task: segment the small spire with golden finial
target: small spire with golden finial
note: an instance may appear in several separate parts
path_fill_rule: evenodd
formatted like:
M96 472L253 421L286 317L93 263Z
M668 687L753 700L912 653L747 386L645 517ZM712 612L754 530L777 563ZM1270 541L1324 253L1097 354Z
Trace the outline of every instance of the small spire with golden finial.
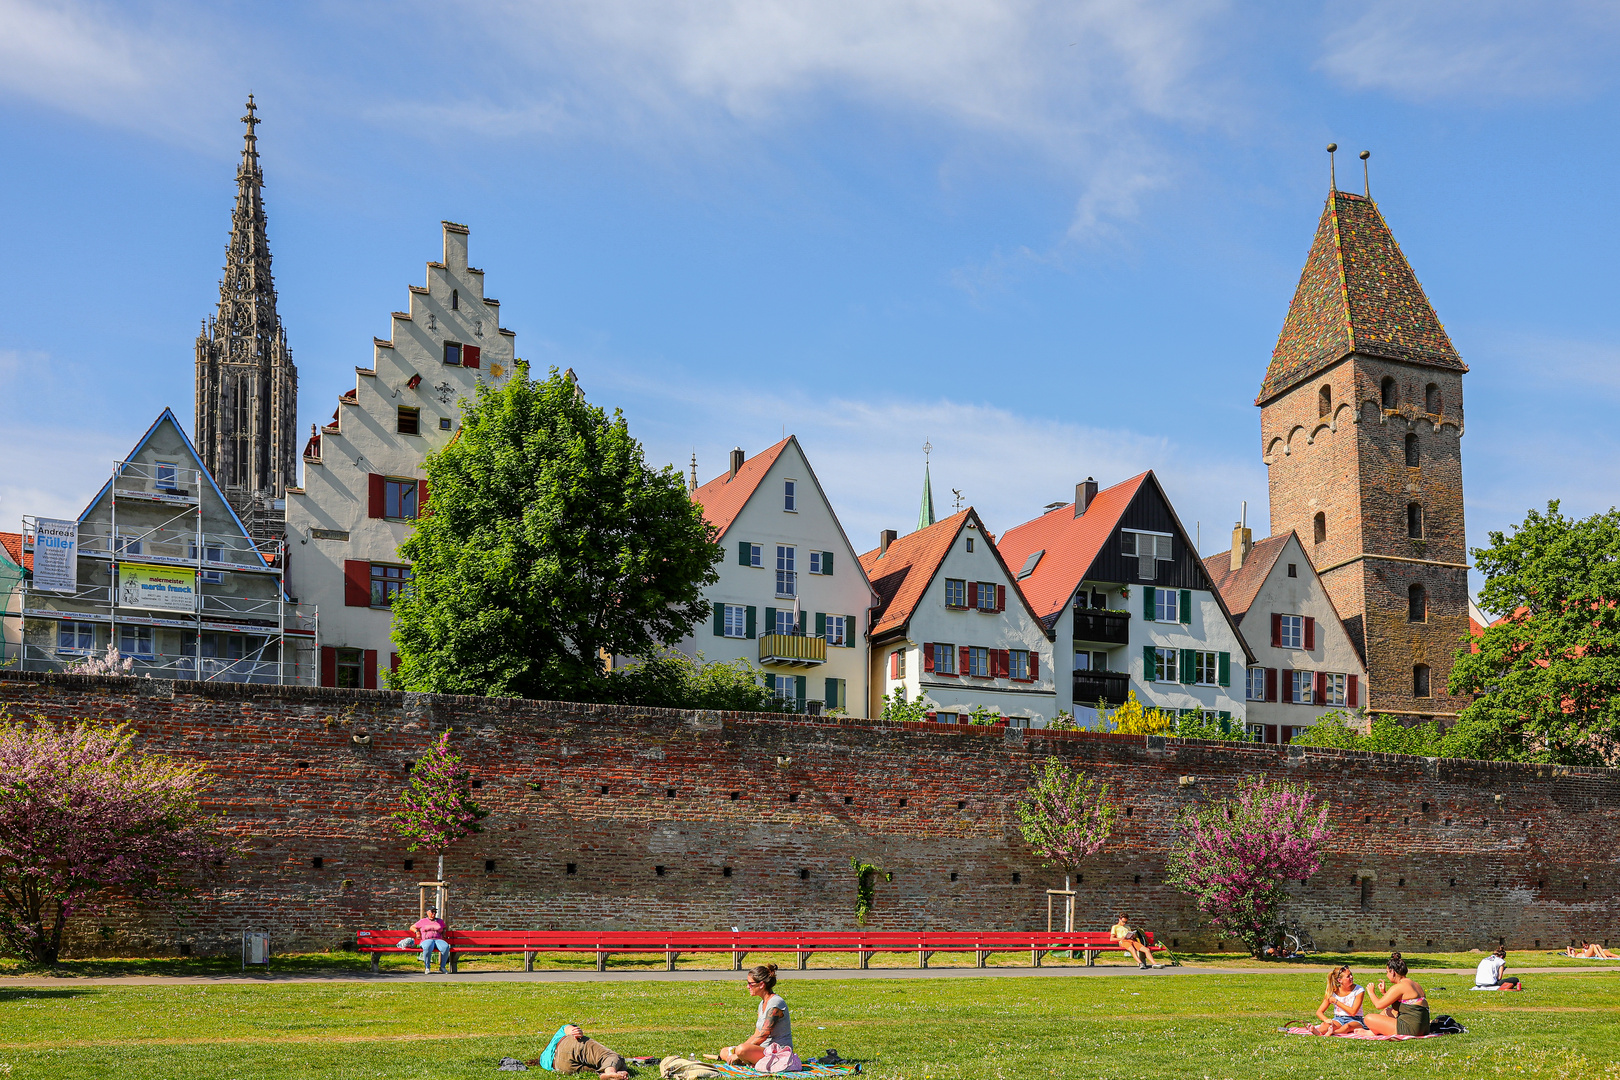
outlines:
M1370 200L1370 179L1368 169L1368 160L1370 157L1370 151L1364 150L1358 155L1363 164L1364 172L1364 193L1366 198Z

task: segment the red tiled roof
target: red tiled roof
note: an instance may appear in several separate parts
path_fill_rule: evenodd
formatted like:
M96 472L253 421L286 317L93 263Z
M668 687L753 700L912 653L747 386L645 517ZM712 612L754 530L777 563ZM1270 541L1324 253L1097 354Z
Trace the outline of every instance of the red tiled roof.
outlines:
M702 507L705 518L715 527L717 539L722 538L788 443L797 437L790 436L744 462L734 478L728 472L697 488L691 495L692 500Z
M1337 190L1329 197L1256 403L1261 404L1354 352L1463 371L1467 370L1373 200Z
M1241 568L1236 571L1231 570L1231 550L1209 556L1203 560L1206 569L1234 618L1240 620L1248 610L1294 532L1266 538L1254 543Z
M970 507L932 525L894 540L880 557L880 549L874 549L858 557L878 597L880 613L874 618L870 633L872 638L905 626L970 515L977 517Z
M24 554L23 549L23 538L21 533L0 532L0 545L12 561L27 570L33 570L33 553Z
M996 545L1001 556L1015 574L1036 550L1045 552L1032 574L1018 583L1037 617L1046 621L1063 609L1151 472L1145 472L1097 493L1082 516L1076 517L1072 502L1007 531Z

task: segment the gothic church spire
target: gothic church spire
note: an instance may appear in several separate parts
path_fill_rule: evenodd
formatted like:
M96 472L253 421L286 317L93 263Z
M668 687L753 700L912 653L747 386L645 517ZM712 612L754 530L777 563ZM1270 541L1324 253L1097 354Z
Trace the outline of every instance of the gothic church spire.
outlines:
M256 103L248 96L243 148L237 172L237 191L217 312L205 327L196 344L196 441L204 462L255 535L277 535L286 488L296 486L296 372L277 311L267 232L256 132Z

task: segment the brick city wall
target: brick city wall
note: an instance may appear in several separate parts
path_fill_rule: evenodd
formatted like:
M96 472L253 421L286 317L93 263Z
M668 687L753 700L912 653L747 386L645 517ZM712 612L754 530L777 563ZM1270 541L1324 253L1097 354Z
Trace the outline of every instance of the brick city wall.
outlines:
M1575 936L1620 939L1620 772L1122 736L661 710L397 693L0 673L0 703L13 717L102 718L133 723L145 748L208 764L217 778L212 801L249 849L184 919L119 910L76 927L75 952L229 951L242 927L269 927L279 949L342 945L364 926L402 932L416 916L416 882L433 877L430 853L408 853L384 823L411 763L445 727L477 778L486 831L458 845L447 859L453 923L468 928L830 928L854 926L852 855L894 873L877 885L874 927L1031 928L1045 924L1045 888L1061 884L1061 874L1039 866L1018 838L1011 806L1034 764L1053 753L1111 782L1123 811L1109 852L1083 866L1079 925L1104 928L1118 909L1183 946L1214 945L1185 898L1161 882L1173 817L1189 803L1226 794L1243 775L1305 779L1333 801L1334 838L1322 873L1295 889L1294 913L1322 944L1363 948L1560 944Z

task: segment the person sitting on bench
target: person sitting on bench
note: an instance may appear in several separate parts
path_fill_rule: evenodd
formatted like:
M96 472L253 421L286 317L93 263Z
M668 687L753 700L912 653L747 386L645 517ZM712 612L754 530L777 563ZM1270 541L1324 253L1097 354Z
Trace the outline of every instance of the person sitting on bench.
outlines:
M540 1057L529 1062L548 1070L566 1074L578 1073L584 1068L594 1071L604 1080L628 1080L629 1074L626 1061L622 1055L587 1037L576 1024L564 1024L556 1033Z
M1505 989L1518 990L1522 988L1518 977L1504 976L1506 964L1505 955L1505 947L1500 947L1481 961L1476 970L1475 990L1500 990Z
M1142 932L1132 928L1128 925L1126 913L1120 913L1117 921L1110 932L1114 940L1119 943L1122 949L1136 960L1139 968L1145 969L1160 966L1153 962L1152 952L1143 940Z
M411 929L417 937L420 943L425 972L430 974L432 969L432 958L435 951L439 951L439 971L444 974L450 953L450 945L444 936L447 932L447 923L437 917L436 909L428 906L425 916L412 925Z

